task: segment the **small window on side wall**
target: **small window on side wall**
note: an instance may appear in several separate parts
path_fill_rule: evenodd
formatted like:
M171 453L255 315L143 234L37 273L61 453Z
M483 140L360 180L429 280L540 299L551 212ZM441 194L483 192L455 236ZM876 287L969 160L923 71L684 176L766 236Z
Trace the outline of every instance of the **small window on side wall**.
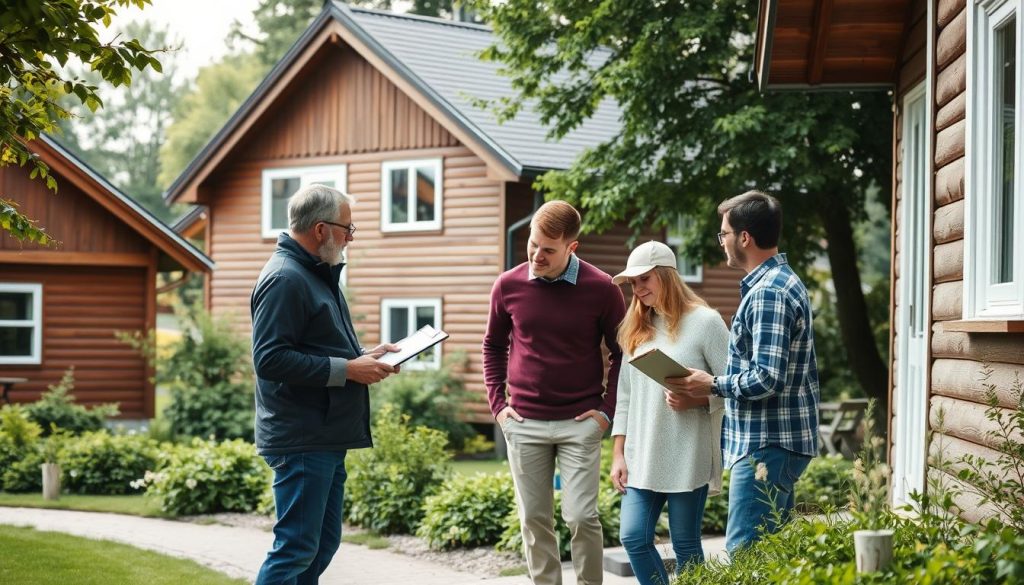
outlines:
M261 199L262 233L263 238L274 238L288 229L287 205L290 198L301 187L314 183L326 185L343 191L347 191L347 165L330 165L326 166L293 167L269 169L264 169L262 173L262 195Z
M440 229L442 225L442 190L443 180L441 159L422 159L424 160L390 161L382 163L381 191L381 232L423 231Z
M381 343L393 343L410 335L425 325L430 325L436 328L442 328L441 307L441 299L434 298L430 299L383 299L381 306ZM438 369L441 363L440 344L401 364L403 369L416 370Z
M42 315L42 284L8 283L0 283L0 364L41 364Z
M692 236L694 221L690 218L679 214L676 222L668 227L666 237L666 244L675 251L677 258L677 269L685 282L690 283L702 283L702 263L700 258L687 255L685 251L686 239Z

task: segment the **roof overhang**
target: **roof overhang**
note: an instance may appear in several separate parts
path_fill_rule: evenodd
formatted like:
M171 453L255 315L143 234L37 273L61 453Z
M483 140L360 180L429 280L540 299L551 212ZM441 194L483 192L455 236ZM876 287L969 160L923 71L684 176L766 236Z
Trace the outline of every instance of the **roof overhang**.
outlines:
M379 43L353 17L347 6L338 2L326 2L322 11L291 48L229 120L174 181L163 196L169 202L200 202L199 188L244 136L324 45L336 43L340 39L368 61L461 142L487 163L489 176L503 180L518 180L524 170L516 159L488 136Z
M759 0L755 60L755 75L759 90L858 89L892 88L897 79L902 51L908 31L912 0Z
M151 243L163 254L166 260L161 262L160 269L210 273L216 267L212 260L139 204L116 188L97 172L51 137L45 135L29 143L28 148L37 154L50 168L52 173L56 173L68 181Z

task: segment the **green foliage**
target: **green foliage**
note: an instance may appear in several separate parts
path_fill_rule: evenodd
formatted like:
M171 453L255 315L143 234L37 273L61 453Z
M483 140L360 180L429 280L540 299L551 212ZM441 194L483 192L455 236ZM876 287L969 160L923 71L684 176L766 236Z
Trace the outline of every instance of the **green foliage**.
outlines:
M242 438L249 441L253 440L254 383L248 342L232 330L228 322L214 318L201 309L193 309L182 314L182 335L170 345L168 358L157 364L157 381L170 389L171 401L162 414L169 421L171 435L178 437L212 437L220 439ZM149 340L137 334L121 338L149 356L154 355Z
M160 454L157 471L147 471L143 477L133 482L133 487L147 487L146 494L158 499L164 512L173 516L225 512L250 512L258 508L270 479L270 472L252 444L239 440L216 442L194 438L190 444L173 446Z
M833 274L852 285L841 287L837 302L843 328L864 342L848 349L861 366L852 369L868 397L885 395L886 366L867 334L873 327L863 307L853 226L868 218L865 203L870 188L891 184L891 133L878 131L891 117L891 97L884 92L777 92L761 94L749 78L754 64L756 4L745 0L698 0L678 3L655 0L508 0L500 3L477 0L469 2L496 31L495 44L481 52L484 59L501 62L516 95L486 103L503 119L511 119L523 108L533 108L550 128L550 138L562 138L595 116L599 108L621 107L622 131L581 154L568 170L547 172L536 181L539 189L582 206L586 230L599 232L623 221L637 232L674 224L681 213L693 219L702 238L690 238L685 253L715 263L723 257L713 233L718 231L717 203L724 198L761 185L780 198L785 209L782 242L791 264L802 274L820 254L828 254Z
M478 474L470 478L458 476L447 479L438 493L427 498L424 505L425 515L416 534L427 540L431 547L445 549L496 544L501 536L506 516L515 509L515 492L511 476L507 471L493 474Z
M408 413L410 426L423 426L442 431L447 434L451 449L461 449L467 440L476 435L474 429L459 418L465 403L473 397L466 391L462 380L454 371L465 366L466 360L464 353L449 358L439 370L404 371L401 375L388 377L374 387L371 403L375 420L386 405L391 405L397 412Z
M75 403L75 398L71 393L74 388L74 367L65 371L59 383L49 386L47 391L36 401L25 406L26 415L43 429L43 436L49 435L55 427L73 434L77 434L103 429L106 419L116 416L119 411L117 404L108 404L87 408Z
M49 189L56 191L57 184L48 167L28 150L25 143L58 129L57 122L71 115L59 102L66 96L72 97L93 112L103 106L97 85L68 73L66 66L70 58L89 65L101 81L116 86L131 84L133 70L141 71L149 67L159 72L162 64L138 40L117 38L110 42L100 42L99 26L108 27L118 8L133 5L143 9L150 0L22 0L6 3L0 15L0 53L3 57L0 66L0 166L32 164L31 177L45 180ZM0 197L0 227L17 239L47 244L52 237L18 211L14 202Z
M130 483L156 467L158 447L155 442L142 435L115 435L105 431L97 431L84 434L66 443L59 459L62 470L62 486L69 492L83 494L128 494L134 491Z
M876 405L875 400L869 400L863 421L864 435L861 450L853 465L853 480L850 487L850 511L859 529L874 530L883 528L888 507L890 468L882 459L881 452L885 441L874 433L874 416Z
M352 451L347 458L348 479L346 483L345 514L348 521L381 534L414 532L424 515L423 504L426 498L437 492L443 481L451 474L450 455L445 449L446 438L443 432L425 427L411 427L408 415L400 414L390 406L384 406L373 425L374 448Z
M30 491L40 488L41 476L38 464L42 464L41 443L42 428L38 424L31 420L21 405L6 405L0 409L0 491Z

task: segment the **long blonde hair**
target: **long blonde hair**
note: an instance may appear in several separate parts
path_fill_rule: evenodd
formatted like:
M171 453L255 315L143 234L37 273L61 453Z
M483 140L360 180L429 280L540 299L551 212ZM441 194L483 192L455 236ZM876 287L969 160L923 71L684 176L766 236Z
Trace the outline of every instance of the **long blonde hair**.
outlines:
M667 325L670 338L674 340L679 336L682 317L696 306L710 306L686 284L675 269L671 267L657 266L650 273L658 279L661 285L661 292L653 307L648 307L633 296L625 317L618 329L618 343L628 355L633 355L638 346L653 339L656 334L654 319L655 315L660 315Z

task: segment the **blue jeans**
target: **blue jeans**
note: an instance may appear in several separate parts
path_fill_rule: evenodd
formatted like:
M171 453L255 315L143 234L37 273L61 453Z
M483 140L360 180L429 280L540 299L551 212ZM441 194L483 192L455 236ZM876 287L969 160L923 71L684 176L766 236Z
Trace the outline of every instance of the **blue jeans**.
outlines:
M773 506L780 514L779 520L783 522L788 519L795 502L794 486L812 458L775 446L767 446L758 449L734 465L731 471L729 493L729 511L726 532L726 547L730 555L760 538L759 528L768 533L777 531L780 527L772 511ZM755 479L757 463L764 463L767 469L767 476L765 482Z
M706 485L691 492L665 493L628 487L621 503L620 528L620 539L626 551L635 575L642 585L668 585L669 579L660 555L654 545L655 528L667 500L671 541L676 560L676 572L680 571L688 564L696 564L705 561L701 541L701 529L708 489Z
M342 525L342 508L346 475L345 463L346 451L319 451L267 456L263 457L274 472L273 487L277 518L274 528L274 543L255 581L256 585L297 585L316 584L340 545Z

